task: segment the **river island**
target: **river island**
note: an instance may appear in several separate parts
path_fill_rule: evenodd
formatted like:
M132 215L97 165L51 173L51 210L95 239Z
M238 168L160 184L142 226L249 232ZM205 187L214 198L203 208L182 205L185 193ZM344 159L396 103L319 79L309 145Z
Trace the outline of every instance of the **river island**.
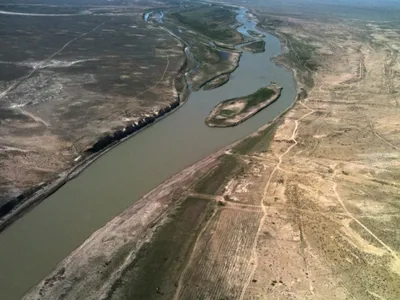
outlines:
M226 100L217 105L206 119L206 124L211 127L228 127L235 126L245 121L277 100L281 94L282 88L275 83L271 83L270 85L259 89L256 92L246 96Z

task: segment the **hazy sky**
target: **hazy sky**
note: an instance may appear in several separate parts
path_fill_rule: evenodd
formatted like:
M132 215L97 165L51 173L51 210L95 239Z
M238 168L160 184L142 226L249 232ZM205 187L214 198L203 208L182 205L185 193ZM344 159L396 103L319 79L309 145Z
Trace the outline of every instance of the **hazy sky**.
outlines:
M289 2L301 4L310 3L326 4L337 5L347 5L361 7L368 7L375 6L373 7L390 6L400 6L400 0L264 0L264 1L267 6L268 2L273 2L285 4L285 3Z

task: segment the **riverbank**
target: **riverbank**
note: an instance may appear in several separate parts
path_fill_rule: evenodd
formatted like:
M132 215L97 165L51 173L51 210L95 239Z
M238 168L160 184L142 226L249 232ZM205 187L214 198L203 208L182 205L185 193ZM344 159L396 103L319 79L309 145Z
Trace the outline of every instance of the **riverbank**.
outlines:
M191 92L190 100L170 117L158 122L140 134L108 152L73 180L61 188L40 205L16 222L0 235L0 243L5 246L0 248L0 263L7 277L0 277L0 286L7 299L18 299L28 290L53 270L56 265L78 247L94 232L168 178L219 149L245 137L272 120L294 102L295 94L295 84L291 72L272 63L269 58L280 54L280 45L278 40L270 35L266 35L267 48L264 53L254 54L243 52L240 65L232 75L229 82L215 90ZM284 88L281 98L269 107L239 126L217 130L205 126L204 121L211 109L223 99L227 99L251 93L271 81L279 82ZM50 248L52 255L42 256ZM240 19L241 11L238 18L250 27L248 21ZM30 248L29 252L22 250ZM35 243L28 242L35 239Z
M186 267L182 273L181 269L192 259L194 249L203 233L215 219L220 212L231 207L233 198L219 195L227 182L249 170L240 160L230 161L231 153L244 157L267 151L277 128L284 120L284 116L295 105L294 101L286 110L255 132L219 150L173 176L147 194L123 212L94 233L79 247L66 258L45 278L25 295L23 300L46 299L54 299L62 296L67 300L104 298L109 299L124 299L128 296L148 297L152 299L162 295L172 298L182 292L180 279L185 273ZM171 231L182 218L192 220L183 227L191 235L181 235L184 233ZM185 236L185 244L173 253L165 247L170 239L179 245ZM186 207L196 208L199 215L196 219L188 212ZM144 280L147 276L150 261L153 269L152 280ZM127 285L131 286L135 277L135 284L146 284L136 289L127 289ZM167 240L159 234L168 235ZM181 207L185 207L185 212L181 212ZM88 291L87 286L94 287ZM78 279L75 274L81 274ZM199 201L204 202L200 206Z
M161 109L155 115L145 117L123 129L117 131L99 139L96 143L82 153L80 157L79 162L68 170L62 172L55 179L32 188L33 192L23 194L9 201L0 208L0 233L25 213L32 209L37 205L59 189L65 184L76 177L94 162L106 153L150 126L160 121L174 112L187 102L190 92L186 84L180 94L178 92L178 97L169 105ZM185 71L186 59L179 70L182 75ZM177 78L181 77L178 74Z
M56 299L60 297L71 300L82 299L97 299L105 297L112 299L120 297L118 293L123 281L131 281L126 276L130 269L146 257L146 253L153 251L155 241L153 237L173 220L180 217L175 215L181 205L196 205L193 199L201 200L203 181L210 179L210 175L219 180L212 182L216 189L220 188L227 178L219 175L219 171L226 175L237 168L236 163L227 168L224 156L232 151L237 151L244 153L251 151L262 138L281 121L281 116L277 116L271 123L264 126L249 136L226 147L208 156L200 161L176 174L151 191L123 212L94 233L78 248L65 259L45 278L25 296L23 300L44 299ZM215 207L219 202L202 199L213 205L205 211L206 215L199 219L190 217L193 228L205 226L199 220L208 221L215 212ZM187 254L191 251L196 235L193 235L188 243ZM161 282L152 280L145 285L152 284L160 290ZM144 288L145 294L157 294L156 288L152 289ZM221 198L219 205L223 205L223 198ZM158 255L157 259L166 260ZM190 204L183 204L188 200ZM92 289L86 289L89 285ZM80 274L79 278L75 274ZM157 269L161 270L159 265Z
M220 87L229 81L230 73L228 74L223 74L216 77L207 82L207 83L203 85L203 89L205 90L209 90L214 89Z
M186 74L191 73L187 68L189 58L185 49L189 44L181 37L176 35L167 28L161 26L160 29L164 30L183 45L184 60L174 81L174 89L177 96L170 104L156 111L141 118L125 127L121 127L98 138L98 140L90 146L78 153L78 156L74 162L72 167L62 172L52 179L33 187L21 194L5 202L0 208L0 232L28 211L62 187L65 183L74 178L92 163L108 151L127 139L165 117L185 103L191 91L188 83ZM229 75L236 70L239 64L241 53L237 51L230 51L227 59L231 66L224 72L219 72L206 82L200 83L200 88L220 75Z
M98 299L105 295L127 266L135 260L135 255L157 230L158 226L166 221L165 214L177 195L184 194L186 189L196 177L200 176L215 165L217 158L224 152L221 150L175 175L158 187L150 192L141 199L102 228L98 230L67 258L57 266L53 273L27 295L24 299L55 299L62 296L66 299L80 299L84 294L84 299ZM87 289L87 286L96 287L101 289ZM76 278L76 274L81 274L80 278Z
M192 79L198 81L198 84L195 86L193 86L193 91L197 91L201 89L209 90L214 89L220 87L229 81L230 74L234 72L239 66L242 53L241 51L235 51L225 52L228 57L227 59L230 63L229 67L227 67L225 71L221 72L213 72L217 74L213 76L202 81L195 78Z
M9 9L29 13L56 13L51 17L47 16L11 15L5 18L2 27L6 38L0 54L2 58L1 69L4 76L0 76L0 97L2 101L0 112L2 123L0 130L0 218L44 185L57 179L58 175L74 166L84 150L102 136L124 128L166 106L175 99L173 81L184 58L180 44L165 33L144 22L139 14L146 8L138 6L126 7L118 6L98 8L78 3L73 8L52 6L40 7L11 5ZM21 36L26 24L33 28L26 37ZM78 13L75 17L60 16L64 12ZM141 39L140 43L128 43L133 39ZM91 14L79 14L89 9ZM148 3L147 7L152 7L153 3ZM43 41L37 45L37 40Z
M179 287L176 283L182 275L181 268L188 263L201 234L215 218L219 211L231 206L230 201L234 199L224 195L228 192L224 187L230 180L249 171L248 167L239 159L233 159L232 154L245 157L247 155L257 155L260 151L265 152L273 138L275 130L284 121L284 116L291 108L290 106L280 115L248 136L230 145L219 150L173 176L147 194L123 212L94 233L78 248L65 259L42 281L25 295L24 300L45 299L55 299L63 296L66 300L107 298L108 299L124 299L128 296L148 297L150 299L162 295L172 298L174 294L179 293ZM174 228L180 224L183 220L191 220L177 233ZM155 269L151 272L152 280L145 279L150 268ZM178 248L169 246L169 241L182 246ZM139 285L137 289L125 288L133 284ZM192 211L195 207L198 216L194 219ZM87 285L94 288L88 290ZM226 191L220 196L221 191Z
M246 44L242 47L244 50L249 51L253 53L260 53L265 51L265 41L261 40L262 41L257 41Z

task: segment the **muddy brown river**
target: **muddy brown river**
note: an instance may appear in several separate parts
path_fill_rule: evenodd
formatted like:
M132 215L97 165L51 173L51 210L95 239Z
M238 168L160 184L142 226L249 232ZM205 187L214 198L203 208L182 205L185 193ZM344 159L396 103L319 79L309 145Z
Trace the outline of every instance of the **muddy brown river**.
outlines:
M275 65L270 59L281 52L280 42L276 37L266 34L266 52L257 54L244 52L240 61L240 65L232 75L230 81L223 86L214 90L193 92L187 103L174 113L111 150L43 202L14 223L0 234L0 298L6 300L16 300L21 298L28 290L45 276L64 258L100 227L169 177L215 151L254 132L277 116L294 102L296 91L296 85L291 71ZM204 120L215 105L225 99L249 94L270 83L274 81L283 87L282 95L277 101L250 119L236 127L230 128L210 128L205 125ZM237 29L245 34L248 29L254 30L255 22L247 19L245 9L241 9L237 19L245 25Z

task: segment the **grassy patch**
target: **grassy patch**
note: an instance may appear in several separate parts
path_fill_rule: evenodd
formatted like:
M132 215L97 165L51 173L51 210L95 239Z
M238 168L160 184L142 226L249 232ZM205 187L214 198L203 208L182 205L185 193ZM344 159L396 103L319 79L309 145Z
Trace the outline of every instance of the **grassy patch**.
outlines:
M221 51L210 46L202 43L194 43L191 48L191 51L197 62L199 62L199 66L195 72L191 75L196 78L193 83L193 89L197 90L212 78L216 76L218 73L223 72L231 71L235 68L236 64L232 62L229 58L232 54L225 51ZM219 86L225 83L229 80L229 73L227 76L219 78L221 81L216 80L216 82L210 83L211 87L215 86Z
M252 107L257 105L263 102L267 99L271 97L274 93L274 91L268 88L264 87L265 88L261 88L254 93L250 95L245 98L246 102L246 107L245 105L244 111L247 111L251 109Z
M207 200L189 197L184 200L168 219L167 222L158 229L153 237L151 242L142 247L137 256L137 259L132 263L114 286L111 293L109 294L108 299L158 299L161 297L165 297L169 299L174 295L179 277L185 263L189 257L196 238L202 226L211 215L215 204Z
M229 117L235 115L236 112L232 110L227 109L223 109L222 111L221 109L221 113L220 111L221 115L223 115Z
M223 127L234 126L246 120L275 101L280 97L281 88L275 84L271 84L270 86L261 88L254 93L244 97L239 97L226 100L217 105L213 110L205 121L208 126L215 127Z
M223 74L206 83L203 87L204 90L209 90L214 89L223 85L229 81L230 75L231 74Z
M318 70L319 66L318 62L319 58L317 56L317 48L303 40L297 39L292 35L281 33L281 34L286 40L289 51L281 56L289 62L292 66L300 71L299 74L300 80L307 86L311 88L315 85L312 76L313 72ZM276 32L280 28L287 26L292 26L289 21L285 20L281 20L277 18L270 16L259 16L260 21L258 25L270 31Z
M275 122L269 126L265 129L259 132L257 135L248 137L235 146L232 150L234 153L241 154L248 154L254 152L260 152L267 151L271 142L273 139L276 130L278 126L277 122Z
M400 223L400 217L394 216L389 220L385 221L377 219L366 217L360 218L360 221L378 236L383 242L387 244L391 247L395 249L400 248L400 236L398 230ZM350 225L360 236L371 244L377 247L381 247L381 244L375 239L367 232L356 222L352 222Z
M227 61L226 57L229 56L229 53L220 51L208 45L202 44L196 44L192 46L192 53L201 64L219 64L224 63L222 64L230 65L230 61Z
M292 51L289 52L290 57L295 61L297 61L297 66L301 69L307 68L313 70L311 71L315 71L318 69L318 65L313 56L314 56L316 49L315 47L309 44L307 44L301 41L289 36L285 36L290 40L290 44Z
M289 42L289 52L283 55L296 69L300 70L299 74L302 82L310 88L314 87L314 81L312 77L313 73L318 70L319 66L316 55L316 49L314 46L307 44L288 35L284 35Z
M200 33L212 39L227 43L235 43L242 39L235 29L230 27L230 25L234 24L236 20L236 13L228 8L212 6L205 6L192 10L182 11L171 13L171 17L177 21L182 25Z
M225 155L220 158L220 164L201 179L198 182L194 188L196 192L200 193L213 195L217 195L221 188L228 178L242 173L244 171L244 167L242 163L235 157L231 155Z

